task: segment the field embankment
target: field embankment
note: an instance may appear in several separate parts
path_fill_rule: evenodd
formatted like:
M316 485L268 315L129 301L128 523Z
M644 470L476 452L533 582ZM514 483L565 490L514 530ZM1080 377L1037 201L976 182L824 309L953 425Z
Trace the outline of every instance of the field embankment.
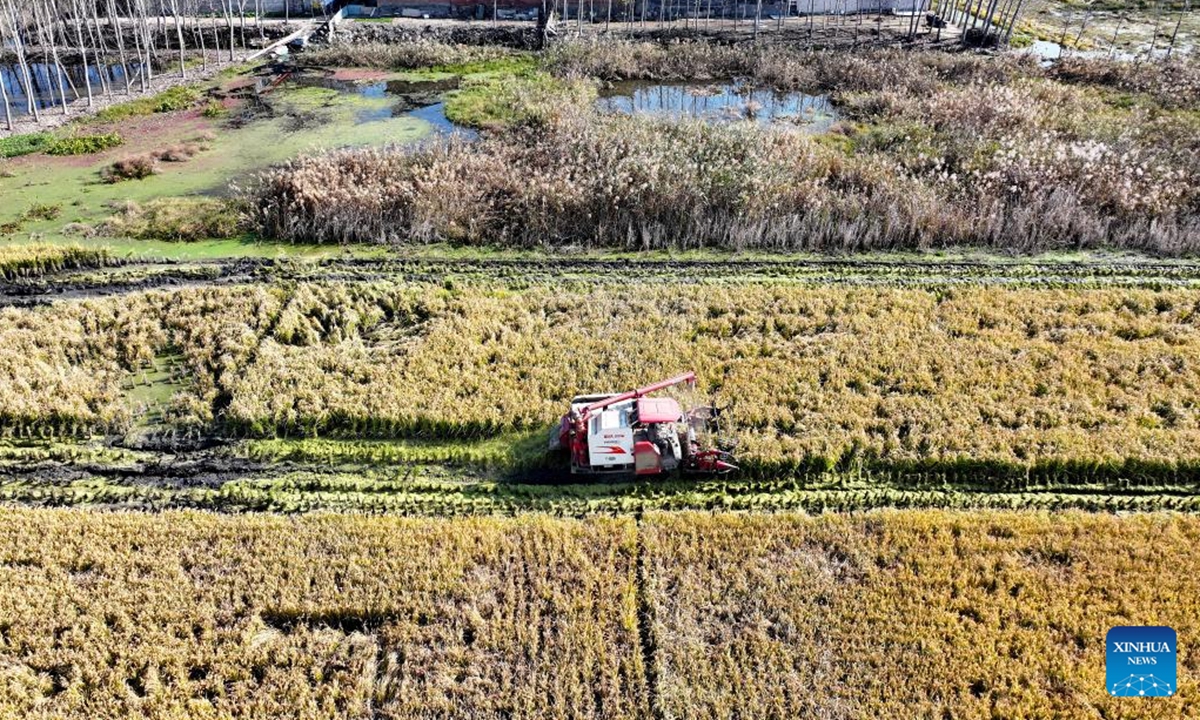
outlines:
M1184 517L888 512L852 516L649 515L643 519L424 520L317 515L302 518L11 510L0 516L0 715L98 719L130 717L449 717L480 716L590 718L840 717L929 715L1085 718L1099 712L1131 718L1192 715L1197 653L1181 644L1177 696L1149 703L1108 697L1104 680L1104 632L1115 621L1171 625L1183 638L1198 632L1197 519Z

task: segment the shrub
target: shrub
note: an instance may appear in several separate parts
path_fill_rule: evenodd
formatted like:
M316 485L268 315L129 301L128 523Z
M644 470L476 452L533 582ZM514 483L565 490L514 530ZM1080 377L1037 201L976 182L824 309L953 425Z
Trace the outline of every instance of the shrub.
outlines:
M26 223L33 221L49 221L57 219L61 215L62 207L58 204L44 204L36 203L24 211L21 215L14 220L0 224L0 235L11 235L21 231Z
M157 166L153 155L143 155L135 156L119 160L101 170L101 179L107 183L115 183L128 180L143 179L157 173Z
M226 116L228 114L228 110L221 101L212 100L205 105L202 112L203 116L210 118L217 118Z
M62 207L58 204L40 204L35 204L25 211L22 219L29 220L52 220L56 219L61 215Z
M152 156L157 159L164 162L186 162L206 148L202 145L198 143L181 143L153 153Z
M7 158L25 155L40 151L53 140L53 136L48 133L32 133L26 134L14 135L0 139L0 157Z
M103 122L113 122L139 116L183 110L192 106L200 96L199 88L192 86L176 86L158 94L111 106L97 113L96 118Z
M66 156L94 154L123 144L123 139L119 134L115 133L83 135L75 135L54 139L48 142L45 147L45 153L52 155Z

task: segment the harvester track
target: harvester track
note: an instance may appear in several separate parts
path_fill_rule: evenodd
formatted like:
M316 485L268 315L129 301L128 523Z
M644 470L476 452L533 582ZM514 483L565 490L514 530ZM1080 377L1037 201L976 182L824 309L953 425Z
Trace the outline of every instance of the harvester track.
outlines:
M129 261L118 268L67 271L0 283L0 306L29 306L58 300L109 296L152 289L283 281L333 281L354 282L388 280L415 282L492 282L517 286L545 283L629 284L715 284L778 283L909 286L999 285L1061 287L1200 287L1200 263L1188 261L1131 261L1123 259L1075 262L1019 260L829 259L774 260L598 259L564 257L519 259L398 258L378 259L342 258L308 261L249 258L193 263L154 261Z

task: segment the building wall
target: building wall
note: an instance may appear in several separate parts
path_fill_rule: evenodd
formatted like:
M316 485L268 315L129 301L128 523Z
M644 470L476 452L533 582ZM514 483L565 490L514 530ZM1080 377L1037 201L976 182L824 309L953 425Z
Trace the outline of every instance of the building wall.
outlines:
M320 13L322 1L327 3L331 0L258 0L258 6L264 14L277 14L281 15L285 13L285 2L287 12L297 15L304 15L314 12ZM209 12L218 15L222 13L223 4L222 0L197 0L201 12ZM255 0L233 0L234 9L243 7L242 1L247 12L253 12L255 5Z
M928 8L930 0L764 0L764 10L790 4L793 14L822 14L896 12L919 12ZM481 4L490 12L494 0L364 0L361 4L366 14L399 15L405 10L425 12L434 18L459 13ZM672 8L683 11L696 9L695 0L646 0L647 16L658 14L649 10L659 8L665 3L669 12ZM495 7L503 9L522 9L539 7L543 0L495 0ZM701 13L710 6L716 15L723 6L744 5L753 8L754 0L714 0L710 5L705 1L701 6ZM608 0L547 0L547 4L560 6L566 1L572 9L572 17L576 7L590 7L590 1L598 8L603 7ZM632 6L638 8L643 6L642 0L612 0L614 7Z
M928 5L928 0L793 0L793 8L800 13L815 13L819 14L868 12L872 13L893 11L900 12L914 12L922 10Z

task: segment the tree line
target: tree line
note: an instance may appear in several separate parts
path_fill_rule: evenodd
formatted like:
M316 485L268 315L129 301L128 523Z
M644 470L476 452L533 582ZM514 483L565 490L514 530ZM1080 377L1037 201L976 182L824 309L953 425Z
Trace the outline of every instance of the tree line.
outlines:
M149 91L156 76L175 73L184 80L196 69L207 71L211 63L236 62L239 54L265 44L267 33L263 26L264 0L0 0L0 59L12 63L14 79L11 86L24 94L20 99L11 98L9 85L0 81L0 96L7 128L13 130L13 102L23 102L26 113L40 123L43 110L36 98L48 94L55 110L66 114L68 103L84 99L91 108L97 95L129 94ZM283 2L283 18L290 21L292 2ZM74 76L66 70L69 66L83 70Z

